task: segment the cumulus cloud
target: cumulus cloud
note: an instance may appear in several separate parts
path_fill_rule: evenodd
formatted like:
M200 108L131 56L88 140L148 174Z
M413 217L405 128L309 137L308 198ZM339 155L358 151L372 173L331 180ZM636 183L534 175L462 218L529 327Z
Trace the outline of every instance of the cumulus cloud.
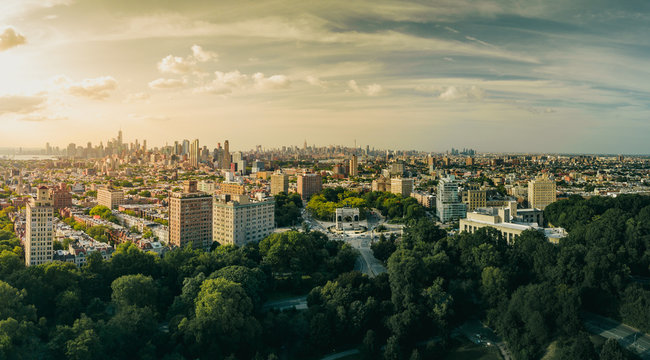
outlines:
M191 47L192 53L192 57L198 61L201 62L205 62L218 59L218 55L216 52L208 51L204 50L201 46L195 44Z
M285 75L280 74L267 77L262 72L257 72L250 76L239 71L226 72L216 71L214 79L205 85L195 89L196 92L203 92L222 95L245 90L255 89L260 91L285 89L290 87L291 83L290 79Z
M158 63L158 69L161 73L184 74L189 73L195 70L195 62L188 61L185 58L169 55L164 58Z
M0 34L0 52L5 51L9 49L26 43L26 39L25 36L19 33L12 27L6 27Z
M485 96L485 91L477 86L463 87L450 86L445 89L439 94L438 98L444 101L473 100L482 100Z
M351 80L347 82L348 88L347 92L350 92L360 94L364 94L368 96L377 96L381 94L384 90L382 86L378 84L374 83L364 87L360 87L355 80Z
M285 89L290 86L290 81L288 77L284 75L273 75L269 77L265 77L263 73L259 72L254 74L252 78L253 78L256 88L263 90Z
M152 89L160 90L161 89L169 89L182 87L185 85L185 81L178 79L172 79L160 78L149 82L148 86Z
M315 76L310 75L305 78L305 81L311 85L316 86L323 88L327 88L327 82L326 82Z
M30 113L40 109L44 104L46 100L44 97L36 96L13 95L9 95L3 96L0 95L0 115L11 113L19 113L21 114Z
M184 57L169 55L162 59L157 65L158 70L162 73L183 74L187 74L198 71L197 64L202 62L215 61L218 59L217 53L204 50L200 45L193 45L191 48L192 54Z
M75 82L65 76L58 76L53 79L53 83L62 89L67 93L71 95L90 98L90 99L101 100L108 98L111 94L111 92L117 89L118 84L117 80L110 76L104 76L96 78L90 78L77 82Z

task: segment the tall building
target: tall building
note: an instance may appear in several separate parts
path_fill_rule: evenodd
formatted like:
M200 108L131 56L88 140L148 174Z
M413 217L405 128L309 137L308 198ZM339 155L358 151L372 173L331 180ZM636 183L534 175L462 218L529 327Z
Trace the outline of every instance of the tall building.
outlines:
M231 160L231 156L229 150L229 141L225 139L224 146L222 156L222 160L221 167L223 169L230 169Z
M548 205L556 201L557 200L556 193L556 182L548 178L548 175L543 175L536 178L528 183L528 200L530 208L537 208L543 210Z
M190 141L186 139L185 138L182 142L182 147L181 154L184 155L189 155L190 153Z
M289 176L285 174L272 174L271 177L271 195L276 195L281 192L288 193L289 185Z
M401 178L392 178L390 181L390 189L391 193L398 194L406 197L410 196L413 190L413 186L414 182L413 179Z
M275 224L274 215L274 200L270 198L251 201L247 195L220 195L215 197L213 209L213 240L223 245L236 245L240 246L250 242L258 242L273 232Z
M358 175L358 159L356 155L357 154L354 154L349 161L349 169L350 167L349 173L349 177L357 177Z
M66 183L60 183L59 185L51 189L50 194L52 201L54 209L60 209L70 207L72 206L72 196Z
M110 185L108 186L97 190L97 201L98 205L102 205L108 207L109 209L113 209L119 205L124 204L124 195L123 191L111 188Z
M303 175L298 175L297 180L297 191L301 196L302 200L309 200L312 195L319 193L322 189L322 179L321 175L317 174L305 174Z
M197 183L193 180L185 180L182 192L171 193L169 200L169 243L180 247L184 247L190 243L194 249L209 249L212 242L212 195L197 191Z
M53 222L53 207L48 188L44 186L40 186L37 190L37 194L36 199L31 199L26 208L26 229L24 247L25 245L25 262L26 266L38 265L52 261L53 255L53 237L54 233Z
M196 139L191 143L190 150L190 166L194 168L198 168L200 153L199 141L200 140Z
M453 220L464 218L466 215L466 205L460 201L458 192L459 184L454 175L448 176L450 177L440 179L437 190L436 203L437 214L440 221L444 223Z

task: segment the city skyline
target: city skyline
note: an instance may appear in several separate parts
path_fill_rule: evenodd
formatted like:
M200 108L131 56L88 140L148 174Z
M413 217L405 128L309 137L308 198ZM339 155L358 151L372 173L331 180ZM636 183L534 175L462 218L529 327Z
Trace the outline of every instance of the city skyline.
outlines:
M470 147L486 152L649 154L650 148L645 139L650 132L650 73L645 65L650 43L642 34L649 32L650 5L643 2L588 1L524 3L513 1L440 1L432 4L380 1L310 3L266 2L239 5L226 3L86 0L52 0L44 1L3 1L0 10L0 147L41 147L47 142L60 145L104 142L121 128L129 135L126 140L147 139L150 147L163 146L166 139L196 139L210 147L227 138L240 149L302 143L305 138L311 144L370 144L376 148L440 151L454 147Z

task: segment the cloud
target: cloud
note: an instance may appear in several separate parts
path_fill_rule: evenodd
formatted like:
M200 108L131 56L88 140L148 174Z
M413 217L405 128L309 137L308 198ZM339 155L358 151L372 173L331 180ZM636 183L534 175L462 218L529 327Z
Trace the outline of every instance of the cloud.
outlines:
M449 86L437 97L444 101L470 100L482 100L485 96L485 91L477 86L463 87Z
M182 87L187 83L183 80L177 79L172 79L160 78L149 82L148 86L152 89L160 90L161 89L169 89Z
M135 121L141 121L162 122L166 122L171 120L171 117L164 115L148 115L132 114L128 114L128 118Z
M347 92L351 92L359 94L364 94L368 96L377 96L381 94L384 90L382 86L378 84L374 83L364 87L360 87L355 80L351 80L347 82L348 88Z
M218 59L218 54L214 52L210 51L206 51L200 46L195 44L191 48L192 52L192 56L198 61L201 62L205 62Z
M54 78L53 83L62 89L67 93L71 95L90 98L90 99L101 100L108 98L115 89L117 88L118 84L117 80L110 76L105 76L85 79L79 82L74 82L67 77L62 75Z
M26 43L26 39L25 36L19 33L12 27L6 27L0 34L0 52L5 51L9 49Z
M285 89L289 87L291 83L289 79L286 75L273 75L267 78L263 73L259 72L253 75L253 79L255 84L255 87L262 90L268 90Z
M183 58L178 56L169 55L162 59L157 65L158 70L162 73L183 74L187 74L198 71L197 64L202 62L215 61L218 59L217 53L204 50L201 46L194 44L191 48L192 54L189 55Z
M226 72L216 71L214 79L207 84L196 88L194 92L202 92L223 95L232 93L236 91L255 90L265 91L272 90L279 90L289 88L291 84L289 77L281 74L274 75L267 77L262 72L257 72L250 76L239 71Z
M325 88L327 88L327 82L326 82L315 76L311 75L310 75L305 78L305 81L311 85L320 87L324 89Z
M52 116L41 114L32 114L20 118L19 120L29 122L43 122L58 121L67 120L67 118L63 116L57 116L59 115Z
M157 66L158 70L162 73L182 74L186 74L191 72L195 70L195 62L192 62L180 57L168 55L159 62Z
M36 96L12 95L6 95L4 96L0 96L0 115L11 113L19 113L21 114L30 113L40 109L44 104L46 100L44 97Z
M364 93L369 96L376 96L383 92L383 89L381 85L377 84L371 84L364 88Z
M125 100L125 102L129 103L136 102L146 101L150 99L150 94L141 92L137 92L139 93L134 93L128 94Z

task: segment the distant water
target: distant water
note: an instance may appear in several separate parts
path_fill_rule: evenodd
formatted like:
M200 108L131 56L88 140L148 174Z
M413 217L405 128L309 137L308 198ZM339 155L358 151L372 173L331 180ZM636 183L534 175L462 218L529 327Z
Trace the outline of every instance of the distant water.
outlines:
M20 161L35 160L56 160L60 157L59 156L51 155L0 155L0 160L16 160Z

